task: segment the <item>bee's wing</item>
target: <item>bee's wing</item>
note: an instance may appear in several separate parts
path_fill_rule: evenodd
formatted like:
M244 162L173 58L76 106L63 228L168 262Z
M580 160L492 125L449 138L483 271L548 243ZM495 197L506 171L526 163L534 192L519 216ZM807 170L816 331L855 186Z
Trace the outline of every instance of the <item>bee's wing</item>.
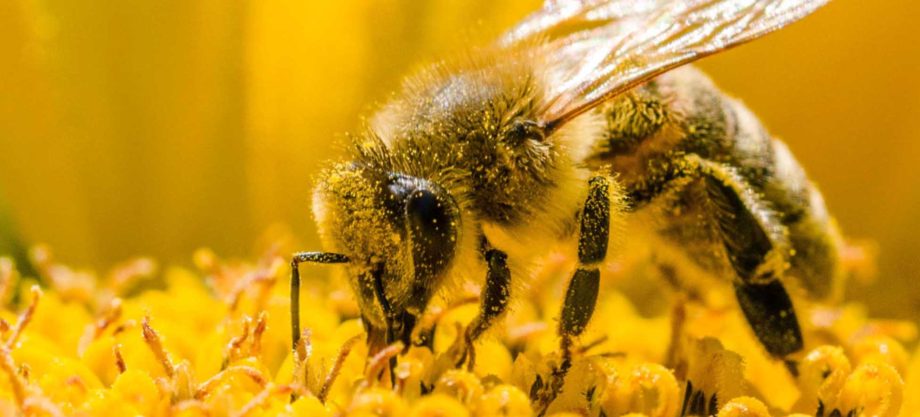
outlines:
M507 33L500 41L504 48L530 44L532 48L539 48L546 66L547 92L541 114L548 127L557 126L614 96L675 67L754 39L802 18L825 4L830 0L548 0L541 10L533 14Z

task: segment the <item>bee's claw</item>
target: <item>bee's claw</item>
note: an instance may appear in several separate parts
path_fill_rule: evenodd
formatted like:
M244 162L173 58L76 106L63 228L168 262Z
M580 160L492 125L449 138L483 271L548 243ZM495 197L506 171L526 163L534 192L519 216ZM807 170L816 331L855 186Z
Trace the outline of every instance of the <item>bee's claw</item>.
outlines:
M470 338L468 332L463 339L465 339L463 344L464 348L464 352L463 356L469 359L466 361L467 365L467 371L471 372L475 369L476 354L475 349L473 345L473 340Z
M467 359L468 354L467 353L466 349L462 349L464 350L459 353L459 356L454 365L456 369L457 368L461 368L463 366Z
M469 347L468 345L468 353L469 359L467 362L467 371L472 372L474 371L475 365L475 350L471 344Z
M465 362L466 365L466 370L472 372L475 366L475 361L476 357L472 339L469 330L463 333L462 340L458 338L458 339L450 349L452 356L456 357L455 368L462 368Z
M559 365L552 365L552 371L541 387L536 389L532 388L532 398L535 404L535 410L537 410L537 416L543 416L547 411L549 407L561 392L567 375L572 366L574 360L573 356L581 353L578 348L574 345L575 341L570 335L563 335L561 342L561 355Z

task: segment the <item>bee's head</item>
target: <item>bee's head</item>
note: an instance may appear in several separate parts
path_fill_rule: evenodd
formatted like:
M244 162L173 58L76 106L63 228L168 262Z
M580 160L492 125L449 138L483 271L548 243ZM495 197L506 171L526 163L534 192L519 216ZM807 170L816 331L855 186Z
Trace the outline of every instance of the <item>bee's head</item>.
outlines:
M346 269L364 319L371 328L386 330L389 341L399 339L408 342L415 320L423 311L444 277L456 251L460 227L460 211L450 193L435 183L424 179L353 164L339 164L326 172L316 191L314 203L314 211L321 234L331 248L347 256L349 260Z

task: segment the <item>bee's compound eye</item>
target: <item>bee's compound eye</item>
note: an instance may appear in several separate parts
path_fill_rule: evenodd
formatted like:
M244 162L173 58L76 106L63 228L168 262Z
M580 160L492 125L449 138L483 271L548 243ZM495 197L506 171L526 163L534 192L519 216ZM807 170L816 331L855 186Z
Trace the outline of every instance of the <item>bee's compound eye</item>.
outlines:
M436 211L438 203L437 198L434 193L428 190L417 190L411 194L407 202L407 211L416 215L422 218L430 218L436 215Z
M391 214L398 214L398 218L393 218L393 224L404 227L406 248L409 259L411 275L405 277L412 281L409 292L403 295L401 308L414 314L422 314L433 293L437 289L454 256L458 242L461 219L459 207L448 191L437 184L425 179L397 173L391 175L388 190L391 196L388 209Z
M414 237L420 241L416 243L429 245L448 237L451 231L451 209L448 202L441 199L433 191L426 189L421 189L413 192L406 201L406 212Z
M426 277L419 276L415 278L430 279L439 274L452 257L456 244L458 218L453 201L446 192L438 188L426 188L418 188L410 194L405 203L405 212L409 236L412 243L412 249L416 274L427 275Z
M400 224L404 224L408 240L412 246L411 250L416 274L418 279L429 279L441 272L443 268L452 258L457 241L460 221L459 209L455 201L447 190L428 180L400 174L394 174L388 187L392 196L390 209L394 213L401 213Z

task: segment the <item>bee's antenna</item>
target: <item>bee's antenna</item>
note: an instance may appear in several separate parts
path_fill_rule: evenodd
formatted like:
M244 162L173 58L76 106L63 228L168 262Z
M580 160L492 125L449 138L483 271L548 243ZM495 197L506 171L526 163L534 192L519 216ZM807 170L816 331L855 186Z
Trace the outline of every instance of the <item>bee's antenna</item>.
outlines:
M296 349L300 336L299 304L300 294L300 283L299 264L306 262L329 264L349 263L350 259L346 255L326 252L298 252L293 255L291 262L290 300L292 343L292 349Z

